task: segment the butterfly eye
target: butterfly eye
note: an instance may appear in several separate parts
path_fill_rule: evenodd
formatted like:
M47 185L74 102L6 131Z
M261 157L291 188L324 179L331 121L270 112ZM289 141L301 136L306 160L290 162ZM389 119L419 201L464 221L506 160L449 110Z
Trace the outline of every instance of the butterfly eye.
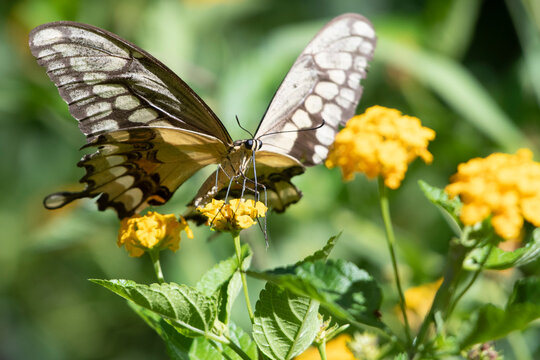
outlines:
M244 143L246 148L250 150L252 150L253 149L254 141L251 139L248 140L244 142L246 143Z

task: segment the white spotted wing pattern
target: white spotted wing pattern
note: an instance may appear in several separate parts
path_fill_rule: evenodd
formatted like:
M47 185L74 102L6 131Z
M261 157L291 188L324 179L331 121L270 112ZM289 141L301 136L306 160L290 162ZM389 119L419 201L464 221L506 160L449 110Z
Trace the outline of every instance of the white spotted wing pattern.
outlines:
M362 93L361 79L365 78L368 61L372 58L376 41L374 29L364 17L354 14L346 14L336 18L324 27L308 45L295 62L274 97L256 133L255 138L263 137L261 151L265 151L289 154L306 166L318 165L326 159L329 147L333 142L339 126L343 126L354 114ZM297 131L302 129L311 128L323 123L324 119L324 125L313 131ZM266 136L269 132L274 134Z
M218 169L203 185L191 204L199 206L213 197L223 197L229 185L232 196L242 194L247 178L252 184L255 176L250 160L254 151L257 180L267 191L269 206L280 212L299 199L302 193L290 182L291 177L302 173L306 167L321 163L325 158L339 126L344 124L354 113L362 91L360 80L365 77L367 65L375 48L375 33L368 20L358 14L346 14L332 20L312 40L293 65L270 104L253 140L234 142L219 119L188 85L152 55L112 33L90 25L72 22L55 22L42 25L31 31L29 42L31 51L58 89L87 139L86 147L98 148L95 152L82 158L78 165L85 168L87 174L80 180L87 186L81 192L62 192L49 195L43 202L48 209L59 208L78 198L98 196L98 209L115 208L120 218L132 215L150 205L161 205L169 199L177 188L201 168L211 164L219 164Z

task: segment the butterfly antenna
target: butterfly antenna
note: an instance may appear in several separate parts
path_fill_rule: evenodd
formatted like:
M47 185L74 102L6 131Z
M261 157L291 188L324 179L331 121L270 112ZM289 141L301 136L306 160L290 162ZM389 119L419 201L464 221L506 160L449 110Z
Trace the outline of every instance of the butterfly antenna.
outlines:
M318 129L324 126L326 122L325 122L324 118L321 123L321 124L311 128L300 129L296 130L292 130L278 131L264 134L258 137L258 139L262 138L262 137L276 134L289 133L295 132L293 133L295 133L307 131L313 131Z
M242 126L237 115L235 115L236 120L239 127L247 133L249 134L251 139L253 139L254 135L248 130Z

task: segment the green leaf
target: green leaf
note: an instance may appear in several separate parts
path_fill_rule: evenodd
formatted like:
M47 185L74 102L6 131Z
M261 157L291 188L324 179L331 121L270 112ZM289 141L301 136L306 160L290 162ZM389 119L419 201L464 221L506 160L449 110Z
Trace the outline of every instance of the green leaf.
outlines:
M154 329L165 342L168 354L171 359L186 360L192 360L196 359L205 360L205 359L228 360L232 359L237 360L242 359L235 351L228 346L208 339L204 337L189 338L181 334L175 327L171 325L159 315L132 302L128 302L130 306L150 327ZM248 334L231 322L229 325L229 339L247 354L250 359L257 359L257 347Z
M349 321L354 321L378 327L383 326L378 317L378 310L382 301L382 292L372 277L365 271L360 269L352 263L342 260L329 260L325 262L320 260L313 262L307 262L285 268L279 268L272 271L262 272L250 272L249 274L255 277L270 281L297 294L310 297L320 302L322 306L335 315Z
M322 248L311 255L307 257L298 263L298 264L306 262L312 262L318 260L326 260L330 254L338 240L341 235L341 231L339 234L330 238L329 239L323 248Z
M185 285L180 285L172 283L144 285L136 283L130 280L109 280L91 279L91 281L102 286L127 299L170 320L173 320L175 326L179 326L183 334L187 336L199 336L209 332L212 328L217 316L217 310L216 299L204 295L192 288Z
M443 213L446 215L455 232L459 234L461 231L460 226L460 222L458 217L461 209L462 204L458 197L450 199L448 195L444 190L430 185L423 181L419 181L418 183L421 189L428 200L435 205L444 211Z
M320 322L317 316L319 303L307 297L297 295L268 282L266 286L261 292L256 307L253 328L253 337L260 350L271 359L285 360L290 359L301 353L310 346L319 330Z
M531 303L540 306L540 278L536 277L531 277L517 281L506 307L508 308L517 305L525 303Z
M232 306L242 286L240 274L238 271L238 261L236 256L231 257L222 261L206 272L197 284L196 289L207 296L217 296L219 302L218 315L219 320L226 324L229 322L230 314ZM249 268L253 254L248 244L244 244L241 250L242 268L245 272Z
M491 250L483 268L495 270L502 270L514 267L525 265L536 260L540 255L540 229L537 228L533 231L531 239L526 245L513 251L505 251L497 247L493 248L489 246L473 250L466 261L467 269L474 270L478 269L478 268L485 256L487 251Z
M213 342L203 337L194 338L189 354L189 360L204 360L209 359L222 360L242 360L242 358L232 349L228 346L218 343ZM256 345L247 333L233 323L229 323L229 339L247 354L250 359L258 359L258 350Z
M513 331L520 330L526 327L528 323L540 318L540 278L536 278L521 279L515 284L513 292L504 310L491 304L484 305L478 310L474 312L465 328L460 331L461 336L458 339L461 349L465 349L475 344L498 339Z
M165 321L161 316L130 301L127 303L151 328L155 330L165 343L169 357L174 360L190 360L189 351L192 345L194 339L181 335L177 330L177 329Z

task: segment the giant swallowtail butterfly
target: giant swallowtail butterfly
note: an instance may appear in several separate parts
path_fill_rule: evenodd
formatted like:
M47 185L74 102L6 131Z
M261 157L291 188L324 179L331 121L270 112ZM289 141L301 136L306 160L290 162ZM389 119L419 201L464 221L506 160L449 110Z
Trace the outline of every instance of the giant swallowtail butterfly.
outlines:
M129 216L150 205L161 205L169 199L177 188L201 168L211 164L218 164L218 168L202 186L192 202L195 207L213 198L224 197L225 191L236 195L250 185L255 192L265 187L268 205L279 212L300 199L301 193L290 181L291 177L303 173L306 166L313 166L324 161L337 131L354 113L362 92L360 82L366 75L366 68L374 50L376 39L372 24L359 14L345 14L332 20L311 41L295 62L274 96L252 139L234 142L220 120L189 86L152 55L112 33L90 25L64 21L44 24L31 31L29 42L31 51L58 89L87 139L86 147L98 148L95 152L84 156L77 165L87 170L81 182L86 184L84 191L54 193L45 198L44 203L48 209L59 208L76 199L99 197L97 201L99 210L113 207L121 218Z

